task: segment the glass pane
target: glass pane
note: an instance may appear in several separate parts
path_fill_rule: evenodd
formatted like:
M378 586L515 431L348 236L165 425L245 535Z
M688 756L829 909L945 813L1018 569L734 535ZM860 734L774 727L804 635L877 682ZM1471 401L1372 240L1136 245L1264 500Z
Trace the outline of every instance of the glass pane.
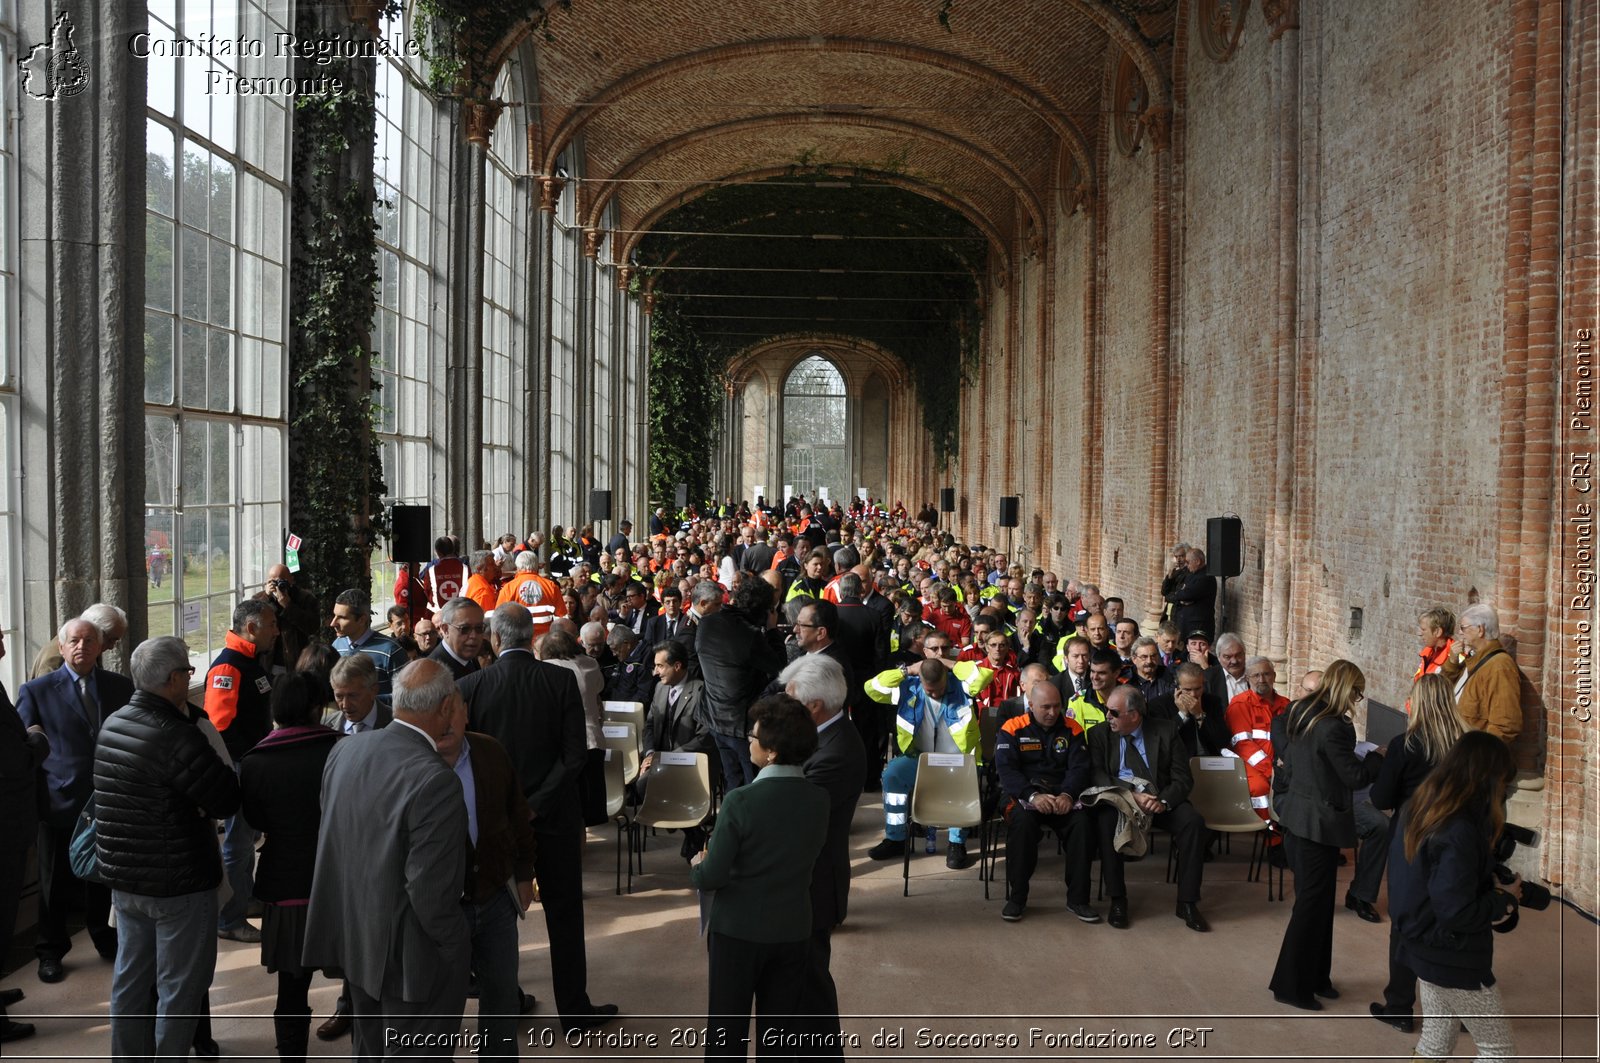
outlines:
M147 206L168 216L172 215L174 207L174 135L171 129L162 123L149 121L147 125Z
M174 502L174 418L167 416L147 416L145 437L146 499L147 506L171 506Z
M183 171L181 179L181 200L182 220L186 223L203 229L208 225L211 181L209 152L187 139L183 146Z
M269 259L276 260L282 257L283 221L283 193L277 188L258 181L257 186L259 197L261 251Z
M207 79L208 63L199 59L192 59L181 63L181 122L200 136L209 137L211 133L210 98L207 92ZM186 19L188 36L195 36L197 32L206 32L205 25L206 19L200 19L197 27L195 19Z
M239 331L245 335L259 336L262 330L261 309L261 260L251 254L242 254L240 258L240 312Z
M146 64L147 100L149 105L165 115L173 115L175 102L179 60L171 56L152 54L140 61ZM175 35L171 29L152 19L150 26L152 39L172 40Z
M283 349L281 345L273 343L263 343L261 347L262 355L262 403L260 416L275 418L282 416L282 403Z
M150 638L175 634L174 585L173 570L174 514L170 509L146 509L144 550L147 576L149 583L147 617Z
M217 411L228 411L233 408L232 393L232 333L213 328L209 333L207 407Z
M208 452L206 422L185 420L181 440L182 461L181 480L183 493L182 504L185 509L196 509L207 502L207 487L208 483L207 460ZM195 521L199 536L204 536L204 521ZM191 598L201 592L191 588ZM186 534L195 529L186 529Z
M225 326L232 324L232 246L216 239L210 241L209 315L208 320L214 324Z
M211 566L209 573L211 593L227 594L233 588L232 563L232 510L227 508L217 508L210 511ZM232 612L224 598L223 605L226 612ZM225 620L220 626L226 628Z
M785 387L785 395L845 395L844 380L835 366L820 356L813 355L799 362L791 372Z
M181 229L180 233L181 255L181 311L184 316L204 320L207 313L207 281L208 241L202 234L189 229Z
M174 337L173 322L169 315L147 312L145 336L145 398L147 402L165 405L173 402Z
M147 243L146 258L146 305L169 311L173 309L173 285L174 229L172 223L154 215L146 214Z
M238 374L239 378L239 411L246 415L262 416L261 373L261 341L243 335L239 340ZM246 306L251 302L247 298Z
M275 264L263 263L262 270L260 299L261 297L262 336L269 340L282 342L283 336L283 309L282 268Z
M204 326L185 321L181 326L181 359L182 403L187 406L204 407L207 393L206 373L207 367L207 335Z
M235 498L232 476L232 461L234 450L234 426L224 422L209 422L209 450L210 486L209 497L211 501L227 503Z
M213 235L232 240L233 229L232 218L235 178L233 163L215 155L212 162L209 209L210 217L210 230Z

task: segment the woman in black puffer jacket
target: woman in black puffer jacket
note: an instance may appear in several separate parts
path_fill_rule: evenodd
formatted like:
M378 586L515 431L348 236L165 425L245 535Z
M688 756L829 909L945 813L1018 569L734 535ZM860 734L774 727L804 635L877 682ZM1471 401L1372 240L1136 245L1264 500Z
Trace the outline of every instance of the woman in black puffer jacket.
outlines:
M1389 898L1394 931L1400 938L1399 957L1418 977L1424 1020L1415 1058L1434 1060L1453 1056L1460 1022L1465 1024L1478 1048L1478 1060L1513 1058L1512 1037L1492 971L1494 928L1515 918L1521 893L1520 877L1501 889L1492 872L1494 844L1504 824L1504 797L1515 773L1515 762L1502 740L1486 732L1468 730L1416 791L1394 836L1389 861Z

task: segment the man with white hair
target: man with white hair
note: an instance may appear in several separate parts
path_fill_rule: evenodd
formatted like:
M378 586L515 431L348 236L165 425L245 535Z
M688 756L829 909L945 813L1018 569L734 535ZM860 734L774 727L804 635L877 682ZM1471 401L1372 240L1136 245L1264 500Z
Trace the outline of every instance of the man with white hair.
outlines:
M810 891L812 915L810 962L801 997L801 1011L813 1017L817 1033L834 1037L818 1037L813 1055L843 1057L839 1044L838 994L830 972L831 933L846 917L850 880L849 833L866 770L866 752L857 730L844 715L848 689L844 669L837 660L818 652L799 657L782 670L777 680L787 694L805 705L818 729L818 749L804 762L805 777L829 794L828 832L813 868Z
M1457 636L1469 653L1465 669L1456 686L1457 710L1468 727L1489 732L1512 746L1524 727L1521 700L1522 675L1510 652L1501 645L1498 613L1489 605L1478 603L1467 607L1461 614L1457 624Z
M548 631L550 623L557 617L566 615L566 606L558 584L553 580L538 573L538 555L532 550L526 550L517 554L515 561L516 574L501 588L497 597L497 605L515 602L527 608L534 621L534 638L540 637Z
M468 813L460 780L439 754L440 743L462 724L461 698L449 669L426 658L406 665L393 679L391 726L336 744L326 760L322 785L322 813L303 955L306 968L339 968L348 981L353 1013L353 1056L365 1059L391 1055L393 1043L424 1043L460 1031L468 985L471 937L462 906L469 848Z
M59 982L66 976L61 960L72 946L64 915L81 898L91 941L104 959L116 958L117 932L109 926L110 892L102 883L80 882L70 871L67 856L68 844L81 812L92 793L95 743L104 720L130 701L135 688L126 678L97 666L103 641L99 628L85 619L72 619L62 626L57 642L64 663L56 670L21 686L16 708L26 728L40 727L51 745L43 766L48 804L42 810L38 837L39 905L36 949L40 981Z
M127 614L120 608L107 603L97 603L88 607L78 618L93 624L100 634L100 646L96 661L97 669L106 653L114 649L126 635L128 628ZM57 670L62 666L63 660L58 644L54 642L47 642L39 651L30 674L31 678L39 678Z
M1218 636L1215 645L1215 653L1222 675L1215 677L1218 687L1215 692L1227 703L1231 703L1234 698L1252 688L1246 677L1246 648L1241 638L1236 633L1226 632Z

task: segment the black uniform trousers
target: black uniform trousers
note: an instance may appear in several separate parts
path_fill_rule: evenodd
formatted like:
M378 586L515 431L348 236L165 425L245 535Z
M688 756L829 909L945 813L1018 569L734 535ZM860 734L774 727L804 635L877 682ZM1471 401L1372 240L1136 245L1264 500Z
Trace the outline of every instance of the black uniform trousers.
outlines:
M792 942L762 943L731 937L714 931L708 934L709 976L706 1058L729 1056L744 1059L750 1054L747 1040L752 1001L756 1010L755 1054L767 1056L793 1056L801 1053L784 1045L784 1039L797 1033L808 1024L800 1013L811 942L810 937Z
M38 862L39 874L37 955L41 958L61 959L71 948L71 937L67 927L67 913L81 897L84 909L85 923L94 946L105 955L115 955L116 933L109 925L111 890L103 884L80 880L72 873L68 859L71 836L76 825L76 816L64 822L59 813L41 819L38 832Z
M557 829L540 829L541 819L534 819L536 841L535 872L550 945L553 995L558 1013L565 1019L589 1014L594 1009L587 990L587 975L582 888L582 859L583 827L577 823Z
M1056 831L1062 838L1066 856L1065 873L1068 903L1087 904L1089 900L1090 868L1094 836L1089 809L1080 809L1064 814L1043 814L1018 802L1010 809L1007 822L1006 851L1007 881L1010 899L1023 903L1027 901L1030 880L1037 866L1040 839L1047 828Z
M1199 900L1207 835L1203 818L1191 804L1186 801L1152 817L1152 827L1170 831L1178 856L1178 884L1176 900L1181 903L1193 903ZM1116 851L1114 842L1118 818L1117 808L1108 803L1093 805L1106 892L1113 899L1126 897L1123 856Z

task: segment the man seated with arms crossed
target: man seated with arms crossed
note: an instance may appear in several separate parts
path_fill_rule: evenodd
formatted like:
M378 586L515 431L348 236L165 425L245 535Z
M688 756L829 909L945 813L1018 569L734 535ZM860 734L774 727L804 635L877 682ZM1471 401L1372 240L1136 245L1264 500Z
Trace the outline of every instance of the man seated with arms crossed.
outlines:
M1065 847L1068 888L1067 909L1082 921L1095 924L1101 917L1088 903L1093 828L1088 809L1074 809L1078 794L1089 784L1090 770L1086 744L1080 724L1063 716L1060 691L1047 681L1039 681L1028 692L1028 712L1005 721L996 739L995 758L1003 791L1011 801L1007 809L1007 870L1009 898L1001 913L1005 921L1020 921L1026 908L1030 879L1037 864L1039 840L1046 826L1060 833Z
M1121 670L1121 660L1114 650L1103 648L1092 651L1089 661L1089 689L1081 695L1071 699L1068 705L1068 714L1087 730L1093 728L1105 720L1109 695L1119 686L1118 676Z
M1132 789L1134 802L1151 816L1152 826L1171 831L1178 854L1177 916L1195 931L1206 932L1210 927L1198 909L1206 834L1204 819L1187 800L1193 785L1187 758L1173 722L1144 717L1144 696L1126 684L1113 690L1106 701L1106 725L1090 728L1087 741L1094 785ZM1109 921L1113 928L1124 929L1130 926L1122 854L1115 849L1119 810L1110 802L1095 805L1097 833L1107 892L1111 897Z

